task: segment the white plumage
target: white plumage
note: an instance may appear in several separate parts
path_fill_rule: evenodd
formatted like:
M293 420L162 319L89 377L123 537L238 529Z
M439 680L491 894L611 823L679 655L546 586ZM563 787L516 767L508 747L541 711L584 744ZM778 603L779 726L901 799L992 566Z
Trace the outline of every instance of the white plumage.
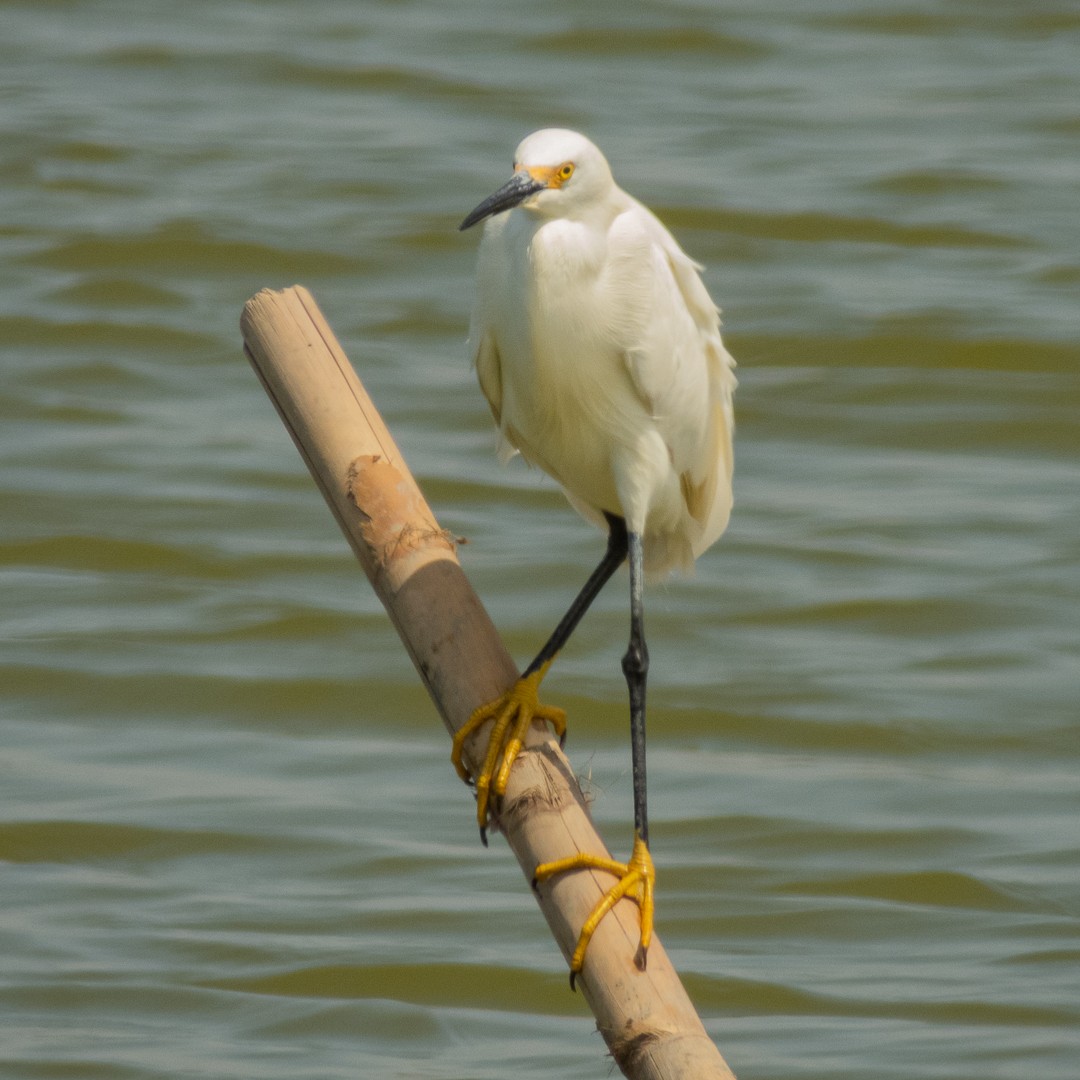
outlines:
M515 152L515 174L544 185L509 210L487 217L479 255L476 300L469 336L480 384L494 414L505 453L515 450L553 476L580 514L604 528L603 510L625 518L628 530L642 534L646 570L656 573L689 565L725 530L731 507L734 362L721 342L719 312L699 278L699 269L652 212L617 186L602 152L584 136L568 130L546 129L527 136Z

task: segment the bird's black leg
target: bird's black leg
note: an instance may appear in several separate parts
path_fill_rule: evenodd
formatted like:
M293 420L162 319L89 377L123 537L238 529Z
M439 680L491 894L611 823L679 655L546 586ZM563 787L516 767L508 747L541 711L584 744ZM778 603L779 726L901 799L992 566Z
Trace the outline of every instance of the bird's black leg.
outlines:
M629 647L621 663L629 689L635 834L647 845L648 835L646 768L646 684L649 660L643 625L643 584L642 543L640 535L631 532L628 536L628 549L630 562L631 628Z
M561 708L540 704L538 697L539 685L555 656L569 638L600 591L627 556L628 537L625 521L619 516L605 513L609 526L609 536L605 554L546 643L523 674L509 690L497 699L477 709L455 734L451 759L459 776L465 781L474 783L477 797L477 818L481 839L485 846L490 804L493 798L501 798L505 791L511 768L524 743L527 730L535 719L547 723L559 734L561 743L566 730L565 713ZM473 777L463 758L466 743L478 729L489 722L493 723L482 765Z
M542 668L561 650L603 587L626 558L628 550L628 535L624 519L615 515L605 512L609 527L608 545L604 556L585 584L548 640L522 676L527 677Z
M619 900L625 897L638 903L641 914L641 932L635 962L639 968L644 969L653 931L655 872L648 846L645 752L645 699L648 658L643 622L643 574L642 541L640 535L627 532L626 541L630 564L631 600L631 641L622 663L630 694L631 729L635 832L633 851L628 863L618 863L608 858L585 853L539 865L535 871L534 886L566 872L582 869L602 870L618 878L615 885L606 891L583 924L570 964L570 985L572 990L583 967L587 948L600 922Z

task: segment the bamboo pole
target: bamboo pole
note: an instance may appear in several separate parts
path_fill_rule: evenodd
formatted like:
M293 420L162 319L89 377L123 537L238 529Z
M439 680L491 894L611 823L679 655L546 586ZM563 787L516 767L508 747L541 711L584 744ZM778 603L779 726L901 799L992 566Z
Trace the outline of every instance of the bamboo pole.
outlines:
M280 292L263 290L248 301L241 316L244 350L398 631L448 730L454 733L477 707L501 694L517 676L517 669L459 565L453 541L438 525L393 440L308 290L296 285ZM654 937L644 973L633 965L639 930L637 907L623 901L599 924L577 982L617 1065L630 1080L735 1080L703 1026L660 942ZM553 736L534 729L512 771L497 823L530 882L535 866L582 851L608 855L589 818L576 778ZM542 886L537 900L565 957L570 957L583 921L611 882L610 876L589 870L565 874ZM474 766L484 747L474 744L465 754Z

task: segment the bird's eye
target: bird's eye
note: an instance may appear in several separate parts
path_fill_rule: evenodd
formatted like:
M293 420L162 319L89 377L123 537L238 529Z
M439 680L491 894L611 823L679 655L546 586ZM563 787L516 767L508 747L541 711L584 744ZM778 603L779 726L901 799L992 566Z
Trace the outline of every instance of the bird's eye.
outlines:
M560 182L566 182L572 175L574 171L574 164L571 162L566 162L558 169L557 176Z

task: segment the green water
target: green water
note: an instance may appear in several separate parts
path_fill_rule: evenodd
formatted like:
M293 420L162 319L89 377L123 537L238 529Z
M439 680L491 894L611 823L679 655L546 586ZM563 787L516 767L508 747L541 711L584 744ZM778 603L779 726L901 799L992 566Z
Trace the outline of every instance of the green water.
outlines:
M650 801L662 936L717 1043L742 1080L1076 1079L1080 1057L1080 569L1080 9L1065 0L567 3L28 0L0 3L0 956L0 1076L36 1078L572 1078L611 1075L601 1041L505 845L483 849L434 710L239 348L238 311L258 288L303 282L312 289L391 426L444 525L469 539L461 558L517 658L528 660L599 555L603 544L541 475L493 461L494 436L464 350L476 237L455 232L460 217L505 178L515 143L536 126L572 125L597 139L623 185L655 208L706 270L739 365L736 507L729 532L687 579L650 590ZM570 759L588 779L598 825L616 852L630 846L629 750L620 659L627 632L625 583L615 580L548 679L548 694L571 710Z

